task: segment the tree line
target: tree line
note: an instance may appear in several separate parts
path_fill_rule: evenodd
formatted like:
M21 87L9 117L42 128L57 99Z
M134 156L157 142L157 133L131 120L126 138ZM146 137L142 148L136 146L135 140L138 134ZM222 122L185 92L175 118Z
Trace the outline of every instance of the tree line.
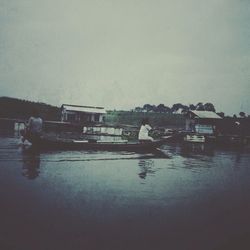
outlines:
M200 102L195 105L193 104L186 105L179 103L173 104L172 107L165 106L164 104L154 105L149 104L145 104L141 107L137 107L132 111L139 112L149 112L164 113L175 114L177 113L184 114L188 111L194 111L192 110L203 111L210 111L215 112L220 116L223 118L225 117L225 113L223 112L216 112L216 108L215 108L214 104L213 104L209 102L205 103ZM241 111L238 115L234 114L232 118L249 118L250 116L250 115L245 114L247 113Z
M183 113L190 110L209 111L217 112L216 111L215 107L212 103L208 103L202 104L204 103L200 102L195 105L193 104L188 105L184 105L180 103L173 104L172 107L165 106L164 104L154 105L148 104L144 104L143 107L136 107L134 110L134 111L139 112L150 112L169 113L174 113L178 112L178 111Z
M40 114L43 119L48 120L60 120L60 114L61 116L60 108L55 106L39 102L35 102L8 97L0 97L0 118L14 118L27 119L31 115L33 110L36 109ZM200 102L195 105L194 104L186 105L179 103L174 104L170 107L166 106L167 105L161 104L157 105L145 104L141 107L137 107L132 111L139 112L144 112L167 113L171 114L180 113L184 113L190 110L209 111L217 112L216 111L215 107L211 102L205 103ZM248 116L245 112L239 112L238 117L245 118ZM222 117L225 116L224 112L218 112L216 113ZM232 117L236 118L237 114Z

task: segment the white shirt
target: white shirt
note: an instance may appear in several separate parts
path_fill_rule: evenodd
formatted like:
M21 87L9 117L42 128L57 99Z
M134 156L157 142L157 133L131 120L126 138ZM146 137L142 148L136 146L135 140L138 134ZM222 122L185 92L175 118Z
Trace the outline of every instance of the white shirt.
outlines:
M28 126L31 132L36 133L41 133L42 131L42 125L43 123L41 118L40 117L34 118L36 117L30 117L28 124Z
M146 124L144 125L142 125L140 129L138 139L141 140L150 140L153 138L149 136L148 135L149 131L152 129L150 125Z

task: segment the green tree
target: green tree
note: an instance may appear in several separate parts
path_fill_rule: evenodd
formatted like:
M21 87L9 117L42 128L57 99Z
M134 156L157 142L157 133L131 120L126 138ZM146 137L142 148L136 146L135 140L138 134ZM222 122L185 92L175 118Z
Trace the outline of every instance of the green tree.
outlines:
M168 113L170 110L170 108L165 106L164 104L159 104L156 109L158 111L156 112L164 113Z
M216 111L214 105L211 103L207 103L205 104L204 105L204 110L207 111L211 111L215 112Z
M223 112L219 112L216 114L223 118L225 117L225 113Z
M196 109L195 105L191 104L189 106L189 110L195 110Z
M196 106L196 110L199 111L204 111L205 110L204 106L202 102L199 102Z
M245 112L240 112L239 114L241 118L245 118L246 116Z
M153 110L153 105L147 104L146 103L143 107L143 109L147 111L148 112Z

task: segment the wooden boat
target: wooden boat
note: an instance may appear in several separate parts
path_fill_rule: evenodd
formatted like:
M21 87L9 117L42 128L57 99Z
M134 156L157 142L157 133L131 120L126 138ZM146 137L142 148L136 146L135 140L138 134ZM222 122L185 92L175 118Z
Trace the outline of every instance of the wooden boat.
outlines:
M90 140L82 140L60 139L53 139L44 137L39 140L39 142L33 144L30 148L36 148L44 150L83 150L118 151L124 151L143 152L147 151L148 152L156 149L165 143L169 139L166 138L159 140L139 142L127 142L129 141L113 142L98 141Z

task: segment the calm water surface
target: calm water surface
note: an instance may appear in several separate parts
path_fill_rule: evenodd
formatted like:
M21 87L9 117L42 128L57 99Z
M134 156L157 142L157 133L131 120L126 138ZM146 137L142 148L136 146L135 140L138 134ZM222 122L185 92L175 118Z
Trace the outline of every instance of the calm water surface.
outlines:
M18 146L19 139L12 136L0 136L0 249L22 250L93 249L250 249L250 153L245 151L194 147L186 147L178 145L163 145L165 151L170 158L151 154L140 154L124 152L90 152L86 151L46 152L33 154L22 151Z

